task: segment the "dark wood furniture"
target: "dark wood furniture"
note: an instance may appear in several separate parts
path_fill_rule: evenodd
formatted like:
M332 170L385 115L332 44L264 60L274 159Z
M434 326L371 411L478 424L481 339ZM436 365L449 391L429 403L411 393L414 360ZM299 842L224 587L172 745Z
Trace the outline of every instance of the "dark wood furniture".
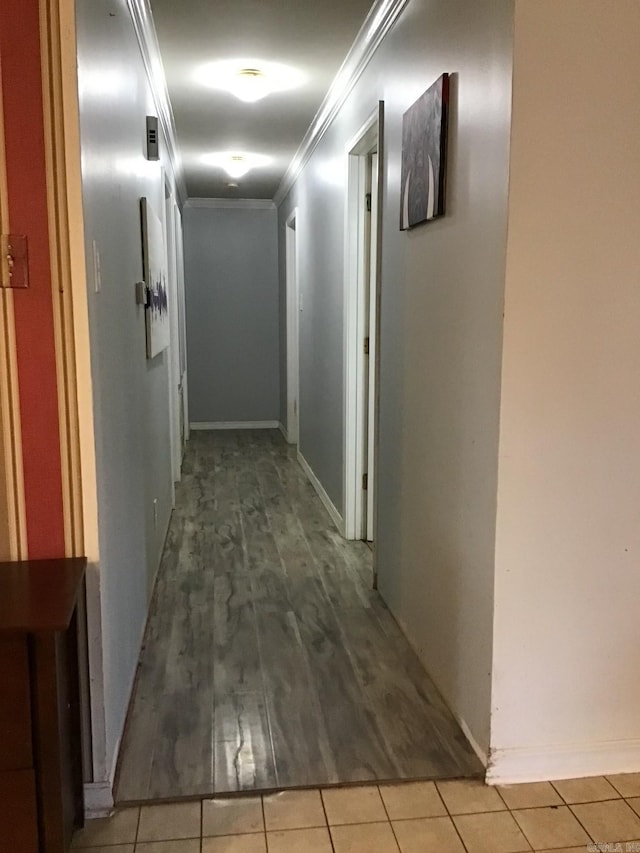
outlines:
M69 848L74 827L83 824L83 799L78 648L77 603L83 584L86 562L84 558L0 563L0 853L65 853Z

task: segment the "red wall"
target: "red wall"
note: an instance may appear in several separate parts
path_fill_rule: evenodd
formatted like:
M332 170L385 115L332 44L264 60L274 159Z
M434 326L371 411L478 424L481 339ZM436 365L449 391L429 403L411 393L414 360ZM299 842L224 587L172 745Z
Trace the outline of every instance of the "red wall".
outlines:
M29 290L14 290L14 300L28 547L29 558L64 557L64 525L57 385L47 201L42 83L40 57L39 7L37 0L0 0L0 55L4 119L10 231L15 234L26 234L28 238L30 285Z

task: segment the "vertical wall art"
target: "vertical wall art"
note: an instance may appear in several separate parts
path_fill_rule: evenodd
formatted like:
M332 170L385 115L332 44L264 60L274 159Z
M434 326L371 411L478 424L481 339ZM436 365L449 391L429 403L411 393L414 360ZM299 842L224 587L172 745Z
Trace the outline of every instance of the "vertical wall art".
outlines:
M141 214L143 257L143 266L145 290L146 349L148 358L153 358L169 346L170 340L170 328L168 314L167 278L163 229L162 224L150 207L145 197L141 199Z
M449 98L449 74L444 74L405 112L403 119L400 230L406 230L422 222L429 221L445 213L445 190L448 110Z

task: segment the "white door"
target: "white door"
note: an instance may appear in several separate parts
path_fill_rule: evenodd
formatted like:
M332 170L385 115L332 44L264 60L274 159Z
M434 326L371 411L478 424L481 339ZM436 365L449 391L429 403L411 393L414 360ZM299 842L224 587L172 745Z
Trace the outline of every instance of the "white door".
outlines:
M369 267L367 300L368 304L368 324L367 335L368 339L367 376L367 434L366 438L367 456L366 462L367 484L365 537L367 541L372 542L374 537L374 524L375 454L376 370L377 291L378 213L378 156L375 152L370 157L371 178L369 227L370 231L369 244Z
M181 459L183 457L189 435L187 368L185 291L183 249L181 215L178 206L174 203L174 239L176 262L177 297L178 303L178 357L179 365L178 369L180 410Z
M290 444L298 444L299 435L299 311L297 249L297 209L292 212L286 223L285 229L286 235L286 279L287 301L287 421L286 425L287 439Z
M377 349L379 317L379 273L378 264L380 221L379 197L380 189L379 171L383 153L383 105L381 101L377 109L345 149L348 156L348 176L345 214L346 228L345 253L345 398L344 534L347 539L359 539L373 542L376 519L375 469L377 442L376 430L378 378L376 374L378 357Z
M171 452L173 483L179 481L181 477L182 449L180 423L181 411L179 385L179 337L176 248L175 243L174 212L175 202L167 186L165 200L165 243L167 256L168 290L170 333L170 346L168 352L168 360Z

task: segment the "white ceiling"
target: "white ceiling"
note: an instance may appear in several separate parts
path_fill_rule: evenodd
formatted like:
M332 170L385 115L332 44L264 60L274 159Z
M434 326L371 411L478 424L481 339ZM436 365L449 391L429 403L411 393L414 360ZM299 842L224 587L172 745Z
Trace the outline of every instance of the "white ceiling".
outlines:
M317 3L294 0L150 0L176 123L178 141L184 164L188 195L192 197L237 198L272 198L287 168L369 11L373 0L321 0ZM208 88L195 79L199 67L209 62L236 58L254 58L287 64L303 72L307 78L306 84L298 89L274 94L257 103L243 103L230 94ZM274 158L271 165L253 170L238 180L238 189L226 187L231 180L221 169L202 164L199 158L206 153L234 149L264 154Z

